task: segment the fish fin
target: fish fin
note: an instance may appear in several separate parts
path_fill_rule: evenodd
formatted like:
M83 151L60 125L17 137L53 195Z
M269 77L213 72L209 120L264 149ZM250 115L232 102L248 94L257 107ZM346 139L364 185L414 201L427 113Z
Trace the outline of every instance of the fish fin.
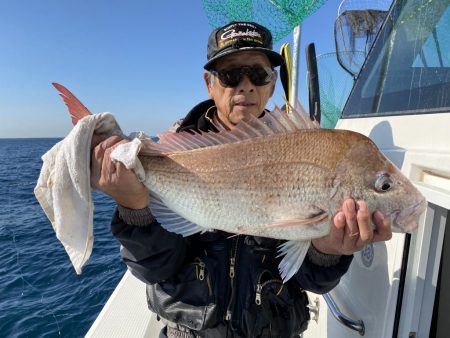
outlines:
M240 227L239 230L240 232L245 233L269 229L278 228L293 227L309 225L318 223L322 221L327 218L328 218L328 214L324 211L320 209L320 211L313 216L305 219L301 219L297 218L280 220L268 225L253 227L248 228Z
M150 209L153 215L163 228L170 232L173 232L181 235L185 237L201 232L205 232L207 229L193 223L181 216L172 210L164 203L162 199L153 192L150 192Z
M321 212L312 217L305 219L293 219L280 221L266 226L261 227L264 229L278 228L291 227L306 225L313 224L317 223L327 218L328 214L324 211L322 210Z
M297 99L294 106L293 106L288 103L287 104L289 105L290 109L290 113L289 115L293 122L294 122L298 129L320 129L320 123L316 120L312 120L308 113L306 113L306 112L301 104Z
M330 191L329 200L331 200L335 195L338 191L339 187L340 187L341 183L340 179L334 177L332 185L332 189Z
M51 83L60 93L60 95L63 99L68 108L69 112L71 116L73 125L76 125L78 121L84 117L92 114L69 90L63 86L57 83Z
M188 151L195 149L241 142L246 140L278 134L294 132L298 130L318 128L318 124L311 120L309 116L298 102L297 110L293 108L289 114L276 106L272 112L266 112L263 117L257 118L252 115L247 116L242 120L230 131L220 127L218 132L183 131L178 133L170 132L163 133L158 135L159 142L150 142L142 148L141 154L146 155L161 155L165 153Z
M146 138L142 139L141 137L142 146L139 155L152 156L163 156L174 151L173 147L170 145L162 143L155 141L150 138Z
M310 244L310 240L304 241L300 240L300 241L291 240L281 244L278 248L278 257L284 256L279 265L279 271L284 283L286 282L296 273L297 273L301 266L308 251Z

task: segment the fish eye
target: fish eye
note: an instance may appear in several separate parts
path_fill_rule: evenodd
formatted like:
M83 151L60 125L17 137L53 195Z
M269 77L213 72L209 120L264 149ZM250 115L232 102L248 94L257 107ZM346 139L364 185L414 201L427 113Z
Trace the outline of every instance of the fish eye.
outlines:
M390 184L387 182L383 183L383 184L381 188L382 191L386 191L390 189Z
M392 187L393 186L393 182L390 178L389 175L384 173L385 174L381 174L377 179L375 183L375 187L376 191L381 192L385 192L389 191Z

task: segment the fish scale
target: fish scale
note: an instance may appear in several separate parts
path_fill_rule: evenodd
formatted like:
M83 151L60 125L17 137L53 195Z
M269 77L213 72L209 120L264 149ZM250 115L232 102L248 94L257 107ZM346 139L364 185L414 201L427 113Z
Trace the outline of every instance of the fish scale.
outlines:
M325 189L332 177L331 172L324 176L327 170L321 167L337 167L322 156L301 147L306 142L298 142L302 137L321 136L307 131L308 135L276 135L269 140L263 138L222 146L204 148L172 154L167 154L166 161L153 157L141 157L141 161L148 173L146 185L166 201L171 201L171 209L181 215L192 213L190 220L201 226L208 227L211 223L218 229L234 233L247 229L247 233L283 239L298 239L312 236L299 227L283 229L262 229L256 232L250 229L273 223L282 213L296 217L309 215L292 211L303 204L323 206L323 195L330 195ZM318 224L320 231L307 227L316 237L326 234L327 229ZM234 213L216 206L226 205L232 210L243 211ZM174 198L183 195L189 196L189 200ZM260 156L263 151L268 156ZM307 157L307 162L302 156Z

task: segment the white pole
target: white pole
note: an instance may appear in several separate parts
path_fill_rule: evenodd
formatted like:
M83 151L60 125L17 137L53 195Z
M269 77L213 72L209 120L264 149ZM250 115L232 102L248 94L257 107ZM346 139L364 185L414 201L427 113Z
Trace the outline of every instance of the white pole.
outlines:
M291 106L295 107L295 103L297 100L298 95L299 71L299 64L300 56L299 51L301 43L301 25L299 25L293 29L293 45L292 68L292 95L290 101Z

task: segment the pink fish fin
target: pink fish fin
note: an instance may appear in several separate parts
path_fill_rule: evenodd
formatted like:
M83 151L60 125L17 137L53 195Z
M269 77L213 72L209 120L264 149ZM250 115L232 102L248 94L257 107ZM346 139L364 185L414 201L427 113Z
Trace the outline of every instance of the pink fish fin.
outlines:
M325 211L321 211L320 213L310 218L304 219L287 219L278 221L268 225L258 227L246 228L240 228L239 231L243 231L245 232L250 231L252 232L258 230L264 230L276 228L280 228L293 227L309 225L318 223L328 217L328 215Z
M314 224L319 222L327 218L328 218L328 214L324 211L310 218L302 220L296 219L281 221L273 224L266 227L266 229L273 228L280 228L287 227L300 226Z
M161 197L160 197L155 193L151 191L150 194L150 209L152 213L155 218L161 225L165 229L170 232L173 232L181 235L185 237L198 233L202 233L209 230L197 225L186 219L168 207Z
M284 256L279 265L279 271L284 283L287 282L291 277L297 273L301 266L308 251L310 244L310 240L291 240L281 244L278 248L278 257Z
M57 83L51 83L60 93L60 95L63 99L68 108L69 112L71 116L73 125L76 125L77 122L84 117L92 114L69 90L63 86Z
M264 136L294 132L298 130L311 129L315 129L319 128L318 124L313 121L309 118L309 115L304 112L303 108L299 111L292 108L289 114L276 106L273 110L264 114L261 118L256 118L251 115L244 118L243 122L241 122L232 130L245 130L248 137L246 138L252 138L260 136Z
M276 106L273 111L265 113L261 118L257 118L252 115L247 116L234 127L230 130L220 128L218 132L203 132L185 131L178 133L168 132L158 135L159 138L158 145L151 143L152 150L144 148L143 153L148 155L155 154L155 149L158 148L157 153L170 152L179 152L208 147L236 143L252 139L278 134L288 133L303 129L318 128L301 107L300 113L294 110L289 114Z
M164 156L169 153L173 151L172 150L169 146L154 141L150 138L144 138L146 139L141 139L142 145L142 146L139 152L139 155L152 156Z
M216 133L210 133L186 132L185 131L178 133L169 132L163 133L158 135L159 140L156 145L153 145L153 148L158 147L165 150L163 152L175 152L186 151L195 149L208 147L225 143L231 141L230 139L221 137L217 135L212 135Z
M311 120L311 119L309 115L304 109L300 102L297 100L295 103L294 107L288 103L290 110L289 116L295 125L300 129L318 129L320 128L320 124L315 120Z
M271 113L276 119L278 119L283 126L286 130L292 132L298 130L297 126L294 122L285 111L281 109L277 106L275 106Z

